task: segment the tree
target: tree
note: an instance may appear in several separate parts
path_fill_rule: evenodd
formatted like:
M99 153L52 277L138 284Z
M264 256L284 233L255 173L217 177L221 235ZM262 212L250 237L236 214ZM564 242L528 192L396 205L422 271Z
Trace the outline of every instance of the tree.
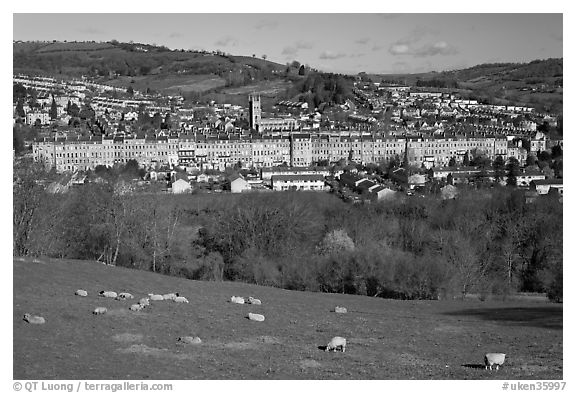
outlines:
M499 154L495 159L493 163L494 173L496 182L500 182L503 178L504 177L504 173L505 163L503 157Z
M53 96L52 99L52 101L50 111L49 110L50 117L52 120L56 119L58 115L57 106L57 105Z
M129 96L133 96L134 94L134 90L132 86L129 86L127 89L127 93Z
M152 118L152 124L154 128L158 130L161 129L162 121L162 117L160 113L158 112L156 112Z
M526 167L536 165L536 158L533 154L529 154L527 157L526 162Z
M263 60L266 60L267 56L266 54L263 54L262 57Z
M39 213L44 196L43 188L36 181L44 177L45 173L44 168L39 164L26 159L20 162L14 161L13 176L13 250L16 255L28 255L30 251L30 243L33 231L39 218Z
M22 84L18 83L17 83L13 85L13 102L15 102L26 99L27 94L27 90Z
M470 166L470 158L469 151L467 151L463 159L463 166Z
M353 240L350 238L344 229L339 229L328 232L318 247L319 254L339 254L343 252L353 251L355 247Z
M510 157L506 166L507 174L507 185L512 186L516 186L517 184L517 177L520 173L520 165L517 159L513 157Z
M457 166L456 165L456 161L455 157L451 157L449 161L448 166L453 167Z
M561 146L559 145L554 145L551 150L551 155L552 159L555 159L563 155L563 150Z
M302 76L306 74L306 70L304 65L300 65L298 73L298 75Z
M14 127L13 128L13 146L14 152L17 156L18 155L25 149L24 142L21 132Z

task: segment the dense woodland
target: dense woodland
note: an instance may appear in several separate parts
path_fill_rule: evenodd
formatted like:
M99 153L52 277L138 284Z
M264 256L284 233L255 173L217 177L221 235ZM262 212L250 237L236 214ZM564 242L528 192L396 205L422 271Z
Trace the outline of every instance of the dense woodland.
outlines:
M433 195L422 197L403 197L396 200L366 205L347 204L330 193L301 192L234 194L169 195L156 193L123 195L122 176L113 181L79 186L64 194L49 194L34 180L48 176L40 167L24 160L14 165L14 189L13 242L15 255L47 256L61 258L98 260L105 263L201 280L234 280L298 290L333 292L406 299L440 299L458 297L471 293L502 298L516 291L546 292L553 301L562 298L562 205L553 197L539 197L534 203L526 204L522 192L510 186L484 190L462 190L456 200L443 200Z

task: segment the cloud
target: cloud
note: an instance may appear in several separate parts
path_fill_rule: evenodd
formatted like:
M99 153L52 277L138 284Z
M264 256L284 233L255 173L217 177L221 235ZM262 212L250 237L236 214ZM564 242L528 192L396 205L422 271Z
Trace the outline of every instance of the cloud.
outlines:
M368 43L370 40L370 38L366 37L362 37L364 38L360 38L354 41L357 44L363 45Z
M299 41L294 45L299 49L312 49L314 45L310 42L304 41Z
M253 27L258 30L267 29L274 29L278 26L278 22L273 20L261 20Z
M182 33L177 32L174 32L170 33L168 37L171 38L173 38L182 37Z
M334 53L330 51L323 51L319 56L320 59L327 60L332 60L342 58L348 56L342 52Z
M561 33L560 34L556 33L552 33L551 35L550 33L551 38L556 41L561 42L563 41L563 37Z
M281 53L283 55L291 56L296 54L298 51L298 49L294 47L290 46L286 46L288 47L284 47Z
M440 55L443 56L453 55L459 53L458 49L444 41L440 41L433 43L429 43L418 46L411 44L398 41L398 42L392 44L389 49L389 53L395 56L408 55L419 57L424 57Z
M284 47L281 53L281 54L287 56L285 57L290 57L294 56L302 49L311 49L313 48L313 44L309 42L305 41L298 41L292 45Z
M238 40L233 37L229 36L225 36L227 37L222 37L218 40L215 43L215 45L224 47L229 46L237 46L238 44Z

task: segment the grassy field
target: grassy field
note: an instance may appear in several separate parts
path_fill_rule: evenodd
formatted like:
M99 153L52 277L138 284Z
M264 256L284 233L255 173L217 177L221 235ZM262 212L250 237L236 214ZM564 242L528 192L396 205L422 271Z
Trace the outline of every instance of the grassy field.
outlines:
M132 86L133 89L145 92L147 88L159 91L165 94L181 94L193 91L197 92L201 92L224 86L226 82L224 79L212 74L202 75L172 75L157 75L126 77L122 77L106 82L113 86L125 87Z
M38 262L14 260L13 271L14 288L13 307L14 379L508 379L563 379L563 306L540 301L483 302L477 301L398 301L347 295L297 292L230 282L199 282L83 261L42 259ZM156 302L142 312L127 311L131 301L119 301L96 297L99 290L129 291L138 299L149 293L165 293L177 291L189 299L191 303ZM486 371L482 365L485 352L503 352L507 354L506 364L500 371ZM336 334L348 339L347 352L327 353L321 349ZM257 297L262 300L262 306L233 304L228 301L232 295ZM45 317L46 325L30 325L21 319L26 312ZM199 345L184 345L177 342L179 336L200 336L203 342ZM249 311L265 314L265 322L254 322L246 318ZM96 306L106 306L110 312L96 317L90 313ZM347 307L347 315L331 312L336 305ZM85 298L74 296L74 291L83 288L90 294Z

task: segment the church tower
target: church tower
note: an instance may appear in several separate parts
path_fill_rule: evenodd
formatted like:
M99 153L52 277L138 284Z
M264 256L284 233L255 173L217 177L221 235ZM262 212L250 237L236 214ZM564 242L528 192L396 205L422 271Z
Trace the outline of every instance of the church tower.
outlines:
M259 128L261 117L261 103L259 95L253 93L249 95L249 104L250 126L251 128L259 132Z

